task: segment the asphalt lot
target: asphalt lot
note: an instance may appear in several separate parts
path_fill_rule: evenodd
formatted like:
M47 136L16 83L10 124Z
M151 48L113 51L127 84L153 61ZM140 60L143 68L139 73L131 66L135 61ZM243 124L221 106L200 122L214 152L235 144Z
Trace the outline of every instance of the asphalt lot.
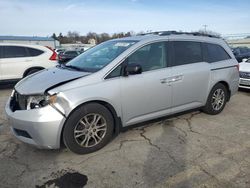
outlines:
M87 185L84 187L198 187L206 188L209 187L239 187L250 188L250 92L246 91L240 91L234 96L220 115L212 116L197 111L147 124L143 127L135 128L122 133L109 144L98 152L86 155L77 155L70 152L66 149L56 150L40 150L20 142L11 135L4 111L4 105L11 91L10 89L0 89L0 187L71 187L81 187ZM69 180L73 180L71 184Z

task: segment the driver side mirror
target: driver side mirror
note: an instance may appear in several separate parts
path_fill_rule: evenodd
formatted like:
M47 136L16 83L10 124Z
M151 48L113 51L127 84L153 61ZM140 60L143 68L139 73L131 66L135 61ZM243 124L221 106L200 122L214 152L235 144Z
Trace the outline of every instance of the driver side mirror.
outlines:
M125 67L125 76L131 75L140 74L142 73L142 69L141 65L133 63L129 64Z

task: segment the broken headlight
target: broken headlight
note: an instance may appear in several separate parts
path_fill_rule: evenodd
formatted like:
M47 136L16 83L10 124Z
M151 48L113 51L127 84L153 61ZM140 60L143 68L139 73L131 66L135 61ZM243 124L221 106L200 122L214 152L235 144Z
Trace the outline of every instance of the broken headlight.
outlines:
M29 96L27 99L27 110L31 109L35 109L43 107L50 104L54 104L56 101L57 96L55 95L38 95L34 96Z

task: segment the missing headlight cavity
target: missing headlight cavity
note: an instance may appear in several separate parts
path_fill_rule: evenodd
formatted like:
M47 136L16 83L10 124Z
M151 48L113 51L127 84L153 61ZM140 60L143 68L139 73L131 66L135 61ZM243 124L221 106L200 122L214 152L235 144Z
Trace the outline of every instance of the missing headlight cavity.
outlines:
M12 111L20 110L24 110L26 109L27 101L27 97L23 95L20 95L18 92L14 91L12 98L11 96L10 107Z
M61 188L81 188L85 186L87 184L88 178L86 175L81 174L77 172L72 172L74 173L69 172L62 175L62 176L55 179L50 180L44 183L43 185L39 186L37 184L36 188L56 187Z

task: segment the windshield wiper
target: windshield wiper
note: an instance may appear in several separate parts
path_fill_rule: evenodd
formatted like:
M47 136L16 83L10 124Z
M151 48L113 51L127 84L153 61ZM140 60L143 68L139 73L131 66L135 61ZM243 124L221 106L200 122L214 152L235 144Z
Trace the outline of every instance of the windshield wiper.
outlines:
M73 65L69 65L61 64L59 65L57 65L57 67L66 68L74 69L74 70L86 72L92 72L87 70L88 69L78 67Z
M70 65L64 65L64 67L65 67L77 70L78 71L82 71L84 70L76 66Z

